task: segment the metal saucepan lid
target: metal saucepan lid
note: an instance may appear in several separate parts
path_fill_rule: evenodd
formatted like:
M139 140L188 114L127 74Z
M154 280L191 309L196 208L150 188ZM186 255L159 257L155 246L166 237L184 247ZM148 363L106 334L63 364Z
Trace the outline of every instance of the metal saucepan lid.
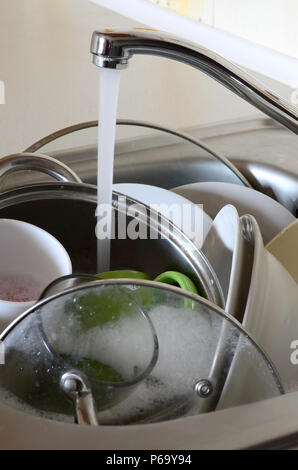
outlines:
M92 392L94 406L91 411L101 425L157 422L213 410L220 406L221 394L224 385L229 391L229 407L277 396L283 393L283 388L271 363L264 353L233 318L209 302L194 294L190 294L175 287L144 280L100 280L72 288L41 301L18 318L1 336L5 349L5 363L0 370L0 400L8 405L51 418L69 422L73 421L73 404L66 392L77 393L82 392L82 398L89 398Z
M132 152L133 158L131 170L134 171L136 155L141 157L142 153L151 151L154 160L166 151L176 160L178 169L183 163L184 158L194 156L199 160L201 151L202 151L210 157L210 162L216 162L214 169L210 173L211 180L219 177L218 170L221 167L229 181L248 187L252 187L250 182L247 179L235 165L217 150L211 147L205 142L189 134L149 122L121 119L117 121L117 130L115 156L117 157L118 146L117 141L119 141L119 150L121 147L121 157L123 161L123 153ZM85 151L90 152L93 146L96 155L98 137L97 132L98 121L88 121L64 128L44 137L30 146L25 152L39 152L41 151L54 156L62 155L69 161L69 149L75 150L77 156L82 155ZM168 163L168 173L170 179L175 174L176 169ZM159 168L159 172L166 169Z
M23 153L9 156L0 161L0 185L7 175L26 169L42 171L58 179L60 183L41 183L0 192L0 217L12 218L25 221L38 226L49 232L61 242L71 256L74 270L84 272L96 272L86 266L77 267L77 258L86 257L86 265L90 264L88 260L93 256L93 248L96 247L95 228L96 222L95 213L97 201L97 190L95 186L79 183L80 179L66 166L52 158L42 155ZM140 263L143 257L147 257L147 266L162 261L165 265L161 265L160 270L156 275L172 266L179 271L193 274L202 288L202 292L211 301L220 306L224 305L222 290L216 275L205 256L195 246L183 232L161 214L136 200L114 191L113 196L114 214L125 215L127 225L131 217L127 215L130 207L138 208L138 217L140 223L155 234L152 240L112 240L112 259L114 253L121 261L124 268L130 267L130 260ZM122 260L126 252L129 259ZM117 248L113 247L114 241Z

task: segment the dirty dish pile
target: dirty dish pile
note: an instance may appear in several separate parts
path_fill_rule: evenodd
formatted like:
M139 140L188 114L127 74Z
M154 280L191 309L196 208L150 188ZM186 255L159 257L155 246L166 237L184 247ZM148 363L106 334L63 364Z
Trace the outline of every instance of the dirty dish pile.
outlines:
M260 227L265 244L270 242L273 238L286 227L296 220L292 213L278 202L266 195L258 191L235 184L220 182L204 182L200 183L195 183L177 187L173 189L174 192L188 199L196 204L202 204L204 210L213 220L222 207L228 204L235 206L240 216L249 214L255 217Z
M88 184L73 183L50 183L14 189L0 194L0 217L19 219L21 224L32 224L59 240L68 254L74 269L51 276L40 291L40 301L8 327L2 335L7 353L5 366L0 375L3 402L56 419L81 421L74 387L78 379L90 396L93 420L102 424L122 424L156 422L256 401L275 396L296 387L295 371L287 362L289 357L278 352L277 346L289 341L291 332L296 331L293 306L297 305L297 285L284 268L264 247L262 233L266 242L293 220L293 216L275 201L249 188L219 182L211 198L203 183L176 189L182 196L143 185L119 185L113 193L113 215L116 234L124 217L126 230L137 217L139 232L150 233L150 237L132 239L117 237L111 243L112 271L97 274L95 225L96 189ZM190 231L181 223L176 226L171 212L154 211L151 206L159 200L180 208L185 204L194 209L198 203L205 205L190 213ZM288 295L285 305L278 291L279 284ZM217 188L229 191L229 205ZM193 227L199 227L200 237L194 237ZM250 215L240 217L246 211L258 216L258 221ZM273 223L268 216L269 210L275 210ZM197 225L195 219L197 215L201 224ZM258 341L259 347L249 336Z

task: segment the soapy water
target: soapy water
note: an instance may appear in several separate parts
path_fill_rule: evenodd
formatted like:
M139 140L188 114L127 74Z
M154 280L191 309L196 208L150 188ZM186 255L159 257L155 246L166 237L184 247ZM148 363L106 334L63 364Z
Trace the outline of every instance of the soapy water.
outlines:
M98 327L94 327L86 331L81 326L75 315L68 316L62 311L57 312L52 304L53 314L48 311L43 317L44 330L52 349L62 355L69 355L75 357L82 357L100 361L114 368L124 377L128 377L133 369L145 370L151 360L153 351L153 340L152 331L147 321L140 312L129 315L124 315L119 319ZM183 393L191 388L195 379L200 378L198 374L207 376L214 353L216 345L212 339L216 336L219 331L214 321L211 332L209 318L186 308L171 308L163 306L152 308L149 314L157 335L159 346L159 356L154 371L155 379L166 383L171 387L175 387L178 392Z
M126 380L134 379L138 370L138 375L146 369L150 363L153 355L154 341L150 325L139 309L133 308L133 303L128 304L128 314L124 314L116 321L111 321L101 326L86 329L76 314L70 314L61 309L57 309L54 301L47 310L47 314L42 316L43 330L47 341L51 349L61 356L71 356L75 358L83 358L98 361L114 369ZM80 295L74 297L72 302L79 303ZM94 312L90 312L91 317Z
M112 223L112 193L114 162L114 155L117 107L120 82L120 70L99 69L99 113L98 136L98 159L97 182L98 199L97 202L97 223L96 227L97 245L97 271L102 272L109 271L110 267L110 251Z
M73 416L60 413L56 413L44 411L31 406L23 400L19 398L14 394L8 391L2 386L0 386L0 401L20 412L33 415L42 418L70 424L74 422Z
M42 283L35 277L31 275L25 274L27 275L14 274L0 273L0 300L16 302L26 302L36 300L38 299L44 287Z
M197 410L199 399L194 390L197 381L208 376L214 355L215 347L214 341L216 334L219 330L220 323L213 322L212 329L208 317L186 308L171 308L164 306L154 307L150 312L150 316L155 328L159 343L159 356L156 366L148 378L142 382L135 392L119 405L100 413L99 418L102 424L124 423L161 420L187 414L191 411Z
M208 376L216 345L214 341L216 332L220 330L220 322L212 321L212 330L208 317L184 308L155 307L151 310L150 315L159 340L159 357L156 365L146 380L142 382L129 398L112 408L99 414L103 422L125 421L156 413L175 405L181 401L182 405L194 399L194 386L197 381ZM78 331L78 320L72 317L65 322L65 315L52 301L51 306L42 317L44 329L52 347L60 354L67 354L78 357L88 357L110 365L124 377L128 376L135 367L143 371L151 358L152 338L150 330L144 329L144 323L135 316L99 327L95 327L87 331ZM37 337L40 333L35 314L26 325L19 325L19 331L12 332L11 343L18 344L23 361L31 361L31 368L38 371L42 355L38 346ZM20 396L16 398L18 410L24 404L24 410L34 413L34 404L25 405L26 397L20 401ZM60 414L42 412L44 417L61 420ZM13 394L8 394L6 389L6 398L13 407ZM37 390L40 384L36 382ZM49 366L48 373L52 372ZM1 401L5 398L1 395Z

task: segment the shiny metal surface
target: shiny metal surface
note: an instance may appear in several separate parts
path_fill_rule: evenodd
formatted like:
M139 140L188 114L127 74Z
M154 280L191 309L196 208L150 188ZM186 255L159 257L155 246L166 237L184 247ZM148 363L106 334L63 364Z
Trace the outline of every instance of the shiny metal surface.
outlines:
M162 126L146 122L130 120L117 120L117 126L133 126L156 130L177 137L183 141L188 142L200 148L220 162L225 166L242 182L244 186L251 187L251 185L248 180L244 177L234 164L233 164L223 155L213 149L205 143L196 138L195 138L190 135ZM99 126L98 125L98 121L92 121L88 122L82 123L60 130L48 136L43 138L29 147L25 152L35 152L47 145L51 142L64 136L80 130Z
M94 62L98 67L119 69L127 67L129 59L136 54L154 55L175 60L194 67L205 73L267 115L294 132L298 135L298 115L296 109L288 104L268 90L240 68L213 52L190 44L184 44L180 41L172 38L166 33L158 31L138 31L116 30L112 32L105 32L95 31L92 36L90 51Z
M0 189L6 177L13 173L20 171L31 170L42 172L53 177L57 180L63 182L74 182L81 183L81 179L69 168L64 164L46 155L24 152L25 153L13 154L0 159Z
M59 239L70 255L74 272L96 273L97 265L97 240L95 234L96 221L95 212L97 200L97 187L83 184L78 176L65 165L52 158L36 154L25 153L12 155L3 159L0 163L0 188L3 179L9 174L24 169L32 169L47 173L65 181L67 177L75 179L75 183L56 184L52 185L46 184L19 188L15 190L0 192L0 216L25 221L41 227ZM150 213L150 228L157 236L153 238L132 240L128 238L112 240L112 252L111 265L116 269L123 267L143 271L155 277L172 266L177 266L182 272L189 273L199 287L199 291L218 306L224 306L224 297L217 277L205 256L193 244L175 225L147 206L139 204L138 220L147 227ZM125 214L125 221L127 225L130 219L128 209L131 204L138 204L138 202L114 191L113 196L113 206L116 212ZM84 219L84 229L80 224ZM152 256L156 249L156 255ZM73 230L76 225L77 231Z
M97 190L95 186L75 183L45 183L41 185L26 186L0 193L0 217L22 220L42 228L51 234L61 242L69 254L71 259L74 272L97 273L97 240L95 235L97 196ZM224 305L223 294L216 276L205 257L181 231L170 222L160 216L154 217L154 224L151 229L164 237L156 239L113 239L111 243L111 269L133 269L146 272L153 278L162 272L169 270L177 270L183 272L191 277L197 285L201 285L208 299L220 306ZM123 213L130 204L138 204L138 202L113 191L113 207ZM140 208L139 218L144 224L148 223L149 208L143 204ZM126 220L127 225L131 219L127 214Z
M229 161L237 167L255 189L264 193L281 203L296 216L298 212L298 183L297 138L293 133L277 125L271 120L266 118L235 121L187 130L187 135L193 137L222 155L226 155ZM165 131L165 135L155 134L121 140L116 145L114 176L114 183L124 182L150 184L167 189L194 182L217 181L239 184L240 180L223 164L207 156L203 146L191 145L188 141L175 139ZM63 129L40 140L27 149L33 151L40 150L67 164L87 183L96 184L97 164L97 121L91 121ZM12 186L43 180L35 175L24 175L14 175ZM79 139L90 127L92 132L83 139ZM124 120L127 125L137 126L138 122ZM70 135L70 141L64 141Z
M86 377L79 371L67 371L61 378L60 385L65 394L72 400L74 406L75 414L75 421L77 424L90 425L97 426L98 424L96 413L95 406L92 394L91 388Z
M212 383L208 380L207 379L203 379L196 383L195 388L195 392L202 398L206 398L212 395L213 391L213 387Z
M234 162L243 173L251 182L254 188L255 189L266 194L279 202L298 218L298 164L296 174L291 171L285 169L283 170L277 167L274 163L265 165L257 161L241 160L236 159Z

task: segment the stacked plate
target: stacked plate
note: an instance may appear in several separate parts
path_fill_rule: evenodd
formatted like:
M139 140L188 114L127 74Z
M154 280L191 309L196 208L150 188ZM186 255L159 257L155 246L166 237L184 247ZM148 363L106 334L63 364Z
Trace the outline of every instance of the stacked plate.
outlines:
M188 198L194 203L203 205L205 211L211 216L215 217L202 249L217 274L222 286L226 301L226 311L237 318L269 356L277 368L286 391L296 390L298 386L296 363L291 362L291 354L298 338L298 321L297 254L298 250L297 221L289 211L268 196L251 189L227 183L197 183L173 189L176 193ZM266 250L264 243L268 244Z
M294 216L284 207L269 197L252 189L228 183L196 183L176 188L171 192L160 188L138 184L120 184L115 186L117 190L148 204L164 203L166 208L174 204L197 204L203 215L203 239L196 247L202 250L219 280L225 301L225 310L237 319L269 356L279 372L283 384L286 390L295 390L298 385L296 374L296 365L290 361L294 341L298 339L298 294L295 256L297 256L297 222ZM225 397L221 405L226 406L227 402ZM263 244L268 244L268 251Z

